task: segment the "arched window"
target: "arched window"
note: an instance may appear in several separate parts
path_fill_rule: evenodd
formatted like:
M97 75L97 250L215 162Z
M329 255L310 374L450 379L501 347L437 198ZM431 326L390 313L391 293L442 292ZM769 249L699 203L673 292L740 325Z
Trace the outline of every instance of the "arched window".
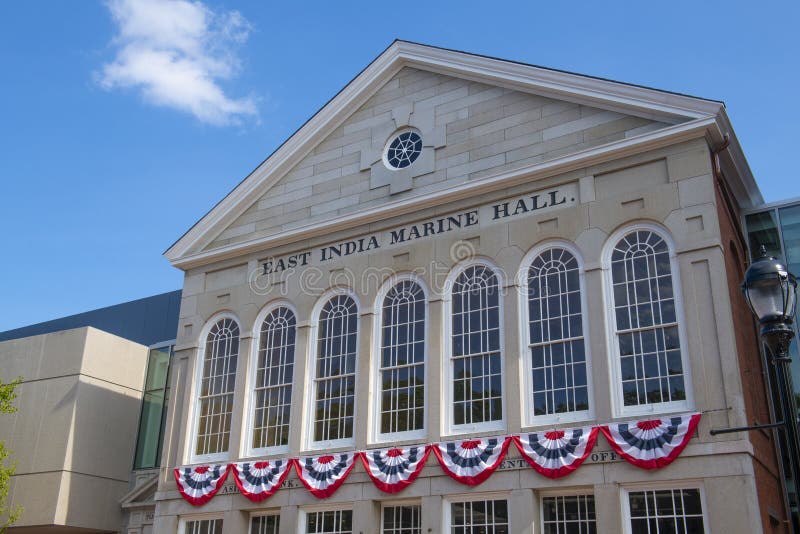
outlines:
M380 434L406 433L425 430L425 356L426 310L425 295L421 286L413 280L405 279L391 287L382 301L379 364L379 419L378 430Z
M268 312L260 326L257 354L253 376L251 450L258 450L279 447L284 447L288 445L296 335L296 317L292 310L286 306L277 306Z
M318 324L318 334L313 385L313 417L312 442L326 442L344 440L351 440L353 436L356 388L357 341L359 319L357 305L353 298L345 294L337 294L327 300L320 310Z
M240 329L236 321L228 316L217 321L209 330L202 353L202 360L199 375L199 384L196 409L197 413L197 430L195 446L193 450L195 456L202 456L226 453L229 448L231 421L239 346Z
M587 362L582 305L582 285L579 261L571 251L564 247L553 246L535 254L527 269L526 291L527 311L527 342L529 383L530 389L527 393L530 404L527 411L529 425L537 418L558 419L578 419L586 416L589 409L589 392Z
M687 399L687 387L678 312L675 298L676 294L670 246L662 235L653 229L646 227L625 232L615 243L610 251L609 263L612 291L612 319L615 349L619 359L616 363L622 411L630 412L641 406L665 403L685 406Z
M453 281L451 298L450 395L450 423L455 427L466 425L472 427L496 428L503 420L502 366L500 319L500 288L498 276L488 265L477 264L466 267Z

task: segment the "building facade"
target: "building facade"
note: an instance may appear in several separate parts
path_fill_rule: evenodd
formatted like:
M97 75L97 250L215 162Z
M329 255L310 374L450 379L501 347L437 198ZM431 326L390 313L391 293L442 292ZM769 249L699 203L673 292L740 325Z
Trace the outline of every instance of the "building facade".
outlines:
M417 532L786 532L788 516L772 434L760 431L712 436L709 431L771 420L754 326L738 288L747 260L740 212L763 203L722 103L400 41L386 50L164 254L185 274L159 475L153 487L153 525L129 526L128 533ZM580 447L604 428L582 465L566 476L544 476L522 457L525 447L510 446L504 459L495 449L511 435L523 444L561 440L568 430ZM668 426L673 433L697 416L684 439L689 444L658 464L626 461L612 430L634 436ZM430 443L443 459L430 455L414 481L394 494L374 482L361 459L421 454ZM231 463L238 469L277 470L294 463L260 499L246 498L270 485L239 490L233 476L221 477ZM481 451L481 462L469 463L470 449ZM446 473L447 458L461 466Z

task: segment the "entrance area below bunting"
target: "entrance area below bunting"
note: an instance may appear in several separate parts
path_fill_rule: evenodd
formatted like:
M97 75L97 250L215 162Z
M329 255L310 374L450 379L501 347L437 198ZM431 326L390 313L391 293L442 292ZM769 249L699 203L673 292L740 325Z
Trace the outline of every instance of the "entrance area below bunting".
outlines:
M354 461L357 453L353 452L348 452L309 457L302 457L295 460L295 466L298 477L305 487L317 498L328 498L339 488L355 465Z
M430 446L410 446L412 447L392 448L367 451L360 453L362 462L368 474L377 488L387 493L397 493L412 483L417 477L424 466L430 452Z
M255 502L259 502L268 498L279 488L288 475L292 460L281 459L267 461L245 462L231 464L234 472L234 480L242 495Z
M616 423L601 427L602 431L612 448L626 460L632 464L645 469L655 469L667 466L683 451L694 433L700 419L700 414L687 414L672 417L623 423Z
M558 478L566 476L578 468L586 459L594 446L599 432L599 428L585 427L572 429L554 430L546 432L526 433L513 436L514 443L521 454L531 467L543 475L550 478Z
M510 437L499 437L495 438L482 438L453 442L441 443L434 446L434 451L444 471L452 478L459 482L469 485L477 485L483 482L497 469L506 453L510 442Z
M224 464L220 465L216 465L192 467L180 467L173 470L178 489L181 494L186 501L195 506L199 506L205 504L217 493L224 483L229 471L229 465Z

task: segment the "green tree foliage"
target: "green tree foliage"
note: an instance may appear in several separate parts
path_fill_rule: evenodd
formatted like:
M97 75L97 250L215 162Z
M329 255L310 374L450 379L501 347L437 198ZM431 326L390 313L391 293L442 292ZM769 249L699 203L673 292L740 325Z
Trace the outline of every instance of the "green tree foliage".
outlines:
M1 534L18 519L22 512L22 508L18 506L12 509L7 504L9 493L10 477L14 474L16 466L14 462L8 463L7 460L10 453L6 448L4 441L0 441L0 534ZM17 409L14 403L17 395L15 390L21 379L19 378L9 383L4 383L0 377L0 415L14 413Z

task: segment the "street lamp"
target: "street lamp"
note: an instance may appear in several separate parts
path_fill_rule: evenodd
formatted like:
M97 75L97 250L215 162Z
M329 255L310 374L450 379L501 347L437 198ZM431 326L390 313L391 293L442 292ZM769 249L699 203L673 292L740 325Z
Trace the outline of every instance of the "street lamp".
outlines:
M800 471L800 434L798 430L798 413L790 367L789 346L795 334L792 325L795 312L797 283L795 277L780 260L774 257L768 257L763 246L761 250L762 257L752 263L745 273L742 290L750 308L760 324L760 335L769 352L771 362L775 365L777 393L781 407L783 418L783 427L785 431L785 452L789 457L789 464L793 483L797 490Z

